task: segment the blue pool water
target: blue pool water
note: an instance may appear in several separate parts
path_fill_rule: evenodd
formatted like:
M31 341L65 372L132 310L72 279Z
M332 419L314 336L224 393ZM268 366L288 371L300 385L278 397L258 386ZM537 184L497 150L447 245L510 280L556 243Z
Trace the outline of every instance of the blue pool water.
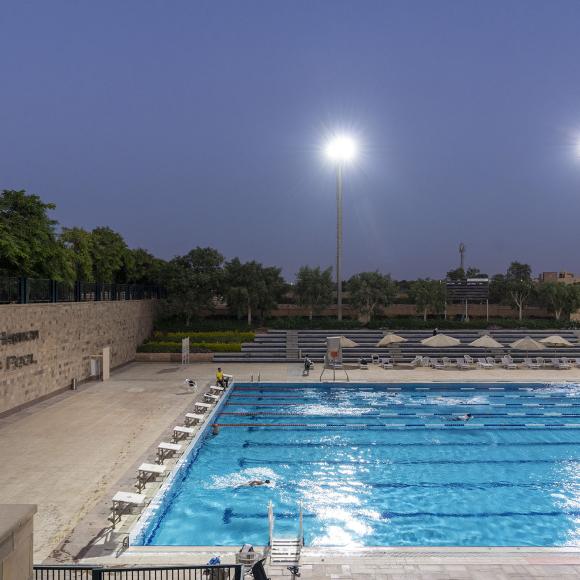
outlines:
M580 385L300 385L280 384L276 385L237 385L214 420L222 425L218 437L208 434L179 474L154 518L141 533L140 543L148 545L265 545L268 541L267 505L270 499L276 508L276 535L296 535L298 528L298 504L303 503L305 543L312 546L514 546L580 546L580 428ZM272 480L268 487L239 486L251 479ZM475 417L465 424L452 418L470 412Z

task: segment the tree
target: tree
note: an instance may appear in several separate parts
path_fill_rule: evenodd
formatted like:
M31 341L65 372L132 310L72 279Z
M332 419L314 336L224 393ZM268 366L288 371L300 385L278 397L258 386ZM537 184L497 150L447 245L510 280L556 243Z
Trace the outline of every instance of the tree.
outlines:
M248 325L252 324L254 312L263 320L267 315L277 304L285 288L280 269L273 267L265 267L261 264L254 261L243 263L237 257L225 264L225 274L224 295L229 308L236 313L239 319L244 313L247 317Z
M546 282L539 285L538 290L538 295L541 304L554 313L556 320L560 320L562 314L568 316L580 307L580 285L570 285L554 282Z
M294 289L295 294L299 304L309 309L309 319L312 320L314 312L319 312L331 303L334 286L332 279L332 267L321 271L320 267L312 268L303 265L299 270L296 276L296 283Z
M65 247L58 241L55 231L58 222L48 217L48 211L55 209L55 204L44 203L39 196L26 194L25 190L3 190L0 196L0 268L18 275L51 278L62 280L70 276L65 257Z
M465 279L466 277L466 273L464 269L460 267L455 269L454 269L447 272L446 277L451 281L461 281Z
M197 247L184 256L179 256L171 260L167 265L165 269L166 288L169 296L166 306L170 312L184 317L186 326L190 325L192 318L199 317L203 312L214 308L216 299L221 296L223 281L223 256L215 249L209 247L203 248Z
M132 267L128 281L135 284L150 285L158 285L163 283L163 271L166 266L165 261L155 257L150 253L142 248L127 250L131 257L131 263Z
M508 294L506 276L503 274L497 274L492 277L490 281L489 292L489 302L498 304L504 302L508 299Z
M93 277L98 282L114 282L125 264L126 254L128 250L127 246L122 236L108 227L99 227L92 230L90 249L93 266Z
M385 307L392 304L397 294L397 285L392 280L389 275L384 275L376 271L374 272L365 272L357 274L351 277L347 285L350 295L350 303L354 309L358 311L362 318L367 322L371 320L379 306Z
M445 286L439 280L419 279L411 284L409 293L417 307L417 311L423 314L423 320L427 320L427 314L430 307L435 313L439 313L444 309L445 303Z
M533 292L533 283L531 275L531 268L529 265L517 262L512 262L508 269L505 277L507 293L513 306L518 309L519 320L523 319L523 310Z
M75 279L89 282L93 281L93 265L91 251L91 234L82 228L75 227L71 228L63 228L59 239L63 243L66 250L66 256L75 275Z

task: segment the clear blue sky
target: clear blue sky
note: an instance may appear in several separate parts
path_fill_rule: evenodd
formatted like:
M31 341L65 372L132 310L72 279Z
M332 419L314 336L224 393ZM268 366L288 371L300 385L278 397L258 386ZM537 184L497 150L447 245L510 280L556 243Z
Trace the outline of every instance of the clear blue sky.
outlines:
M574 156L573 143L580 134L580 3L576 0L341 1L337 0L251 1L131 0L3 0L0 7L0 188L23 188L57 204L56 218L65 226L109 226L121 232L132 247L144 247L166 259L198 245L213 245L225 254L282 266L289 279L302 264L333 265L335 248L335 182L319 148L329 131L346 127L358 136L362 149L360 161L347 172L345 192L345 272L380 269L397 277L439 276L458 263L458 242L467 244L467 262L491 273L504 270L512 259L529 262L535 271L565 269L580 272L580 159Z

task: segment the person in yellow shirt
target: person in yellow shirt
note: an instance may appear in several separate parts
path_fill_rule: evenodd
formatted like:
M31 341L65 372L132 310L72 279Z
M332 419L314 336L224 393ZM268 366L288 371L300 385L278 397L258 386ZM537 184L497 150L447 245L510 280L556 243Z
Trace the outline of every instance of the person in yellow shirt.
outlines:
M226 379L222 370L219 366L216 373L216 381L217 385L222 387L225 388L227 387L227 379Z

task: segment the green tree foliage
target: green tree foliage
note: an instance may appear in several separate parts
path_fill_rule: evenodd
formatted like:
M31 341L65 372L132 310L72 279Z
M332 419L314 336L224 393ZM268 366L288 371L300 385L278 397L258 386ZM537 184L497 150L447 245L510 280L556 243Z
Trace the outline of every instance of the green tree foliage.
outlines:
M108 227L99 227L92 230L90 248L93 267L93 276L96 281L108 283L118 281L118 277L121 273L123 268L127 269L126 256L128 249L126 244L122 236Z
M66 255L71 268L75 275L75 279L89 282L93 281L93 264L91 250L91 234L82 228L75 227L71 228L63 228L60 239L66 250Z
M508 301L508 293L506 277L504 274L497 274L492 277L490 281L489 292L489 302L499 304Z
M166 306L169 313L183 316L186 326L190 325L192 319L200 317L204 312L211 311L215 306L215 301L221 296L224 275L223 266L224 257L216 250L209 247L196 247L187 254L173 259L164 267L168 300Z
M560 320L563 315L568 316L573 312L580 308L580 285L570 285L554 282L546 282L539 285L538 290L538 296L541 304L554 313L555 319Z
M466 277L466 273L464 269L462 268L457 268L447 272L446 276L448 280L453 281L460 281L465 279Z
M260 263L253 261L242 263L237 257L226 263L225 272L224 296L231 311L235 313L238 317L247 316L248 325L252 324L254 314L263 320L277 304L285 289L285 283L281 276L281 269L273 267L265 267Z
M54 204L42 202L39 196L26 194L26 191L3 190L0 196L0 269L22 276L51 277L57 280L67 280L72 274L65 256L65 249L56 236L57 222L48 216L48 211L55 208Z
M140 248L127 250L131 257L132 269L129 281L136 284L151 285L161 285L163 282L163 273L166 266L165 261L155 257L147 251Z
M389 275L384 275L376 271L374 272L363 272L352 276L348 282L347 287L350 293L350 303L354 309L358 311L362 319L368 322L372 319L379 307L386 307L392 304L397 294L397 285Z
M428 310L431 309L434 313L438 314L442 312L445 306L445 287L443 283L437 280L423 279L419 279L411 284L409 294L417 307L417 311L423 314L423 320L427 319Z
M294 291L299 304L309 309L309 319L312 320L314 312L319 312L328 306L332 301L332 296L334 288L332 277L332 267L321 271L320 267L312 268L303 265L299 270L296 276L296 281Z
M507 270L505 278L507 294L511 303L518 311L519 320L523 319L523 310L533 293L534 289L531 267L529 265L517 262L512 262Z

